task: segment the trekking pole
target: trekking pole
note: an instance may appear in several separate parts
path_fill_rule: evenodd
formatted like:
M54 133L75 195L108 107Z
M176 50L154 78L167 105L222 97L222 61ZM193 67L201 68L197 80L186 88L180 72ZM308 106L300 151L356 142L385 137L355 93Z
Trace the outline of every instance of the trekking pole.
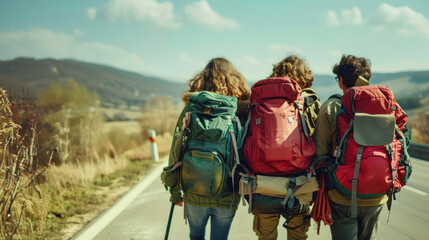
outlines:
M174 201L171 205L169 217L167 227L166 229L165 238L163 239L168 240L169 231L170 231L171 222L173 214L175 204Z

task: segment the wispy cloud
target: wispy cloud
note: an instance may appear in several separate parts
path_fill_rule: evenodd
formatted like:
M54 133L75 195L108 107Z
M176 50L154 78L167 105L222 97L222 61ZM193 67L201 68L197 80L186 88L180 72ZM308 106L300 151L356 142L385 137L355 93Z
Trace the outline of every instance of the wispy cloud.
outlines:
M74 32L75 35L78 36L83 36L84 34L84 32L79 29L75 29Z
M337 15L334 11L331 10L329 11L324 15L326 15L325 18L325 24L329 26L339 26L339 21Z
M189 55L185 53L180 53L178 56L180 62L184 63L185 64L192 64L196 66L198 66L198 68L203 68L205 64L204 62Z
M192 20L200 24L208 26L218 30L236 29L240 29L240 24L235 21L234 19L225 17L213 10L207 1L203 0L186 6L184 8L185 14Z
M92 7L88 8L87 7L86 14L86 15L89 20L94 20L96 18L97 14L97 9L96 9Z
M328 55L331 57L334 57L339 59L342 55L342 53L340 51L336 50L332 50L328 51Z
M246 79L249 83L255 82L258 80L266 78L270 74L272 66L270 62L258 55L246 54L242 55L235 56L230 58L231 62L235 65L237 69Z
M289 54L302 54L302 50L299 48L295 46L291 46L287 44L273 44L269 46L270 50L275 51L276 51Z
M419 34L423 35L429 39L429 20L422 14L413 10L407 6L396 7L383 3L378 8L375 13L368 18L368 24L376 31L387 31L392 30L399 34L404 35L412 35Z
M260 60L255 57L251 55L244 55L242 58L242 63L246 64L247 65L256 67L261 65L261 64Z
M160 3L156 0L112 0L99 9L92 8L88 8L86 12L88 19L92 20L100 18L101 19L105 19L113 22L118 21L127 22L150 22L157 25L169 28L177 28L181 26L181 22L177 18L173 11L174 5L169 2L164 2Z
M360 9L356 7L351 8L353 9L348 9L342 10L340 14L338 14L334 11L330 10L325 15L325 24L329 26L353 25L360 25L363 23L362 16Z
M86 61L105 64L128 70L140 72L153 72L153 69L137 55L119 47L98 42L88 42L82 41L76 38L71 34L56 32L41 28L37 28L27 31L0 32L0 50L3 59L9 59L21 56L28 56L38 58L73 58Z
M402 6L396 7L385 3L381 3L374 13L363 19L359 8L355 7L351 9L342 10L340 15L333 11L326 12L325 17L325 24L329 26L335 26L335 27L347 25L363 26L368 27L374 31L393 31L398 34L406 36L419 34L429 38L429 19L422 14L414 10L407 6Z
M341 14L345 24L357 25L361 25L363 21L362 19L362 15L360 9L356 7L351 8L353 9L347 10L343 10Z

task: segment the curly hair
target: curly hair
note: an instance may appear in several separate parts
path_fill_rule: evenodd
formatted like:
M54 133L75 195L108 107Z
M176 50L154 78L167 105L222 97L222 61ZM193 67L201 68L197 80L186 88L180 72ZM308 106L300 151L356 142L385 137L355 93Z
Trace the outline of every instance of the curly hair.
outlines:
M344 85L348 88L350 88L354 86L358 77L361 76L365 78L365 79L369 81L372 75L371 72L371 64L370 60L362 57L358 57L351 55L345 55L343 54L341 59L339 63L335 64L333 68L332 67L332 72L338 77L342 77Z
M212 58L202 72L199 73L192 78L187 83L190 89L189 92L209 91L224 95L235 97L239 99L244 100L249 99L250 95L250 91L248 86L244 78L238 70L234 66L232 63L224 58Z
M314 77L311 70L307 66L304 60L294 55L292 55L287 57L276 65L273 65L273 72L271 77L289 77L295 80L299 84L301 88L307 88L311 87L314 81Z

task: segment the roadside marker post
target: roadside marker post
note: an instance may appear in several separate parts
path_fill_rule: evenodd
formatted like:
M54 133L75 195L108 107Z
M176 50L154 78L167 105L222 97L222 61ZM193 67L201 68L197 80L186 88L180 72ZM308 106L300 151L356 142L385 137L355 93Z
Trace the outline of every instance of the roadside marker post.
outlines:
M150 144L152 159L156 161L157 163L159 160L159 156L158 149L156 141L156 131L152 129L148 129L149 140Z

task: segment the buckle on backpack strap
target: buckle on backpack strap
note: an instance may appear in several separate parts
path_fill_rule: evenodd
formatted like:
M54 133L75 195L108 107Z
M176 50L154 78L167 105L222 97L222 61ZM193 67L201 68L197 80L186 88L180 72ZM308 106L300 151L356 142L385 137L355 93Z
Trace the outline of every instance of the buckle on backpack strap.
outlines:
M296 185L296 181L295 177L293 177L289 179L289 185L286 196L285 197L282 203L284 208L292 208L294 204L295 200L294 199L294 193L293 189L294 189ZM287 207L286 205L287 203Z
M304 109L303 108L300 102L298 101L293 102L295 103L296 107L300 110Z

